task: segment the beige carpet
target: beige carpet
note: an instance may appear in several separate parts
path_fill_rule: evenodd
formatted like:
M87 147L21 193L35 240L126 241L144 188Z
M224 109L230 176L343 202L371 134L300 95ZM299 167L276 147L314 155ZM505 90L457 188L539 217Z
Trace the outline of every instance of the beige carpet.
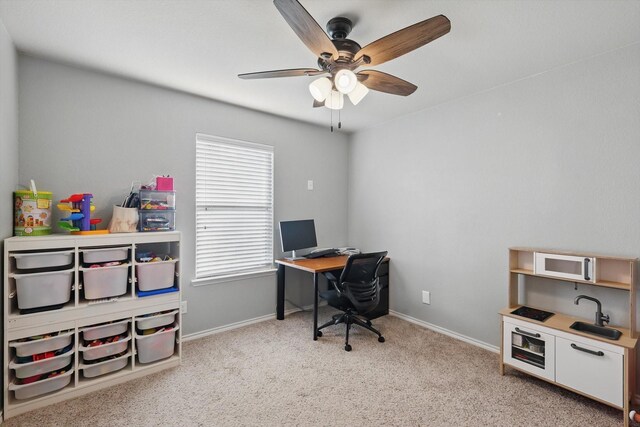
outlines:
M379 344L375 336L356 327L351 340L353 351L348 353L343 350L344 327L327 328L325 335L316 342L311 341L311 313L296 313L281 321L272 320L183 344L183 366L7 420L6 426L265 426L333 426L356 425L386 426L619 426L622 422L622 412L511 370L504 377L498 374L498 355L390 316L374 321L388 341ZM321 312L321 321L332 313L325 307Z

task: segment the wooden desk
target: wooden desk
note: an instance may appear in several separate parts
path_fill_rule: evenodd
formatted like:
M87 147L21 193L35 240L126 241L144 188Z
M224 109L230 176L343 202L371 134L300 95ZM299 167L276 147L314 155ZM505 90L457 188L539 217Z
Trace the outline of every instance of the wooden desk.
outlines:
M313 259L305 259L293 261L284 259L274 260L278 266L277 275L277 292L276 315L278 320L284 320L285 290L285 267L293 268L299 270L305 271L313 274L314 293L313 314L313 339L317 341L318 305L318 298L319 294L318 283L318 274L326 272L341 269L345 267L348 256L325 257ZM386 258L383 264L385 272L380 274L388 275L388 264L384 264L388 262L389 258ZM381 315L388 314L388 295L386 301L387 304L386 311L376 314L375 318ZM385 284L388 285L388 276Z
M314 292L313 315L313 340L317 340L318 300L319 289L318 288L318 277L319 273L345 268L344 267L349 256L338 256L336 257L324 257L312 259L305 259L293 261L291 260L281 259L274 261L278 264L277 277L277 292L276 315L278 320L284 320L285 288L285 267L288 267L312 273L313 275Z

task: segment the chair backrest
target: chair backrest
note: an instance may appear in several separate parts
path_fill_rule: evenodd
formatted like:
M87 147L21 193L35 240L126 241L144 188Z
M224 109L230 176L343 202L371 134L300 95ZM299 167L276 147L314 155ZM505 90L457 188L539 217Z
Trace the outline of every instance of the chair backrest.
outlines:
M359 313L364 314L373 310L379 305L380 290L378 270L388 252L384 251L383 252L367 253L352 255L349 257L343 270L338 284L340 292L348 298Z

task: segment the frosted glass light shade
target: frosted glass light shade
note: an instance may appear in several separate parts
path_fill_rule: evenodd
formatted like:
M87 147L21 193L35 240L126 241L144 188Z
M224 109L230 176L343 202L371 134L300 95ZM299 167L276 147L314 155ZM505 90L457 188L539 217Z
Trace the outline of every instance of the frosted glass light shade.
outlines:
M358 83L356 75L351 71L347 69L341 69L335 74L334 81L335 86L338 91L344 94L348 94L353 91L357 83Z
M330 109L339 110L343 108L344 104L344 95L337 91L333 90L330 94L325 101L325 106Z
M369 90L366 86L359 82L358 81L353 91L348 94L348 96L353 105L356 105L368 94Z
M331 91L332 87L332 84L330 79L326 77L322 77L316 80L309 84L309 89L311 94L316 101L321 102L325 100Z

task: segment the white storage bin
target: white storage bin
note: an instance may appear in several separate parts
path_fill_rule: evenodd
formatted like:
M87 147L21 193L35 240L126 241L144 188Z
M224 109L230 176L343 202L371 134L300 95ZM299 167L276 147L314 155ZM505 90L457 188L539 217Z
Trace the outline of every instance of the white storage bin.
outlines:
M101 248L97 249L82 249L82 259L84 263L92 264L126 260L128 257L129 246L124 247Z
M172 324L175 320L175 316L178 312L177 309L170 312L165 313L161 313L153 316L141 316L135 318L136 324L136 328L143 330L144 329L156 328L159 327Z
M125 294L127 290L129 263L115 266L90 268L81 268L83 275L84 298L88 299L95 299L113 297Z
M140 291L148 291L172 287L174 283L177 258L173 260L143 263L138 263L136 266L136 272L138 287Z
M74 352L74 350L72 349L67 352L54 357L33 362L25 363L18 363L14 360L9 364L9 368L15 370L15 374L17 378L26 378L51 372L61 369L69 365Z
M115 342L104 344L99 346L91 347L86 347L82 345L79 347L79 351L82 352L83 360L93 360L104 357L115 355L121 353L127 349L129 341L132 339L129 333L126 338Z
M176 334L179 329L178 325L174 324L172 329L161 332L157 332L151 335L143 335L135 334L138 359L140 363L150 363L158 360L167 358L173 355L175 350Z
M16 268L23 270L41 268L48 268L66 266L73 262L73 250L66 250L64 251L29 253L11 253L11 255L16 261Z
M87 327L81 329L82 335L84 340L89 341L122 334L126 332L128 327L129 320L127 319L125 320L99 325Z
M70 299L70 294L74 276L74 272L72 268L71 270L25 274L15 274L11 275L16 281L18 309L27 309L67 303Z
M98 376L103 375L120 370L127 366L128 362L131 352L127 352L126 354L120 357L89 365L80 364L79 368L82 372L84 377L88 378L92 378Z
M46 352L55 351L67 347L72 341L74 333L73 331L60 332L57 336L36 340L20 342L10 342L8 346L15 348L16 354L19 357L25 357Z
M14 391L15 393L15 398L20 400L34 397L58 390L66 386L70 383L74 370L70 369L69 371L57 376L28 384L18 385L12 382L9 386L9 390Z

